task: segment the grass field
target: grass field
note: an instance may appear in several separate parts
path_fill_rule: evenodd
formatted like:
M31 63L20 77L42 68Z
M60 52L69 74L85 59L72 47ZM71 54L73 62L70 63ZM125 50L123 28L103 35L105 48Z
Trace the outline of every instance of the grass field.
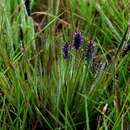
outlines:
M130 0L45 0L0 0L0 130L130 130L130 52Z

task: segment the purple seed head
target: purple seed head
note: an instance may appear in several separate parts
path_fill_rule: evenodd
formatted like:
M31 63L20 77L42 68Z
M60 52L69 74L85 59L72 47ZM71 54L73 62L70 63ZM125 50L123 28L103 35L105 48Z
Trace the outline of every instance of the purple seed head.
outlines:
M74 48L77 50L79 49L82 44L83 40L83 37L81 32L75 32L73 35L73 43L72 43Z
M63 56L66 60L68 56L68 50L69 46L68 43L65 43L63 47Z
M92 57L94 49L94 42L95 41L91 40L88 45L85 51L85 58L88 62L89 61L93 58Z

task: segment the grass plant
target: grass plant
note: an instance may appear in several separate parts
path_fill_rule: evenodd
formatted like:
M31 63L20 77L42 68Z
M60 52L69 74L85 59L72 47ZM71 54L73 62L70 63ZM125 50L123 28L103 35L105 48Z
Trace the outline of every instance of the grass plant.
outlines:
M31 11L30 16L24 0L0 0L0 130L48 130L109 130L123 130L130 129L130 56L129 51L123 55L123 49L127 48L127 44L130 40L130 25L129 20L130 14L130 7L129 0L47 0L32 0L29 7ZM72 35L76 32L83 35L82 45L76 50L73 46L74 36ZM68 44L67 53L67 58L63 57L63 48L66 42ZM89 47L90 41L93 41L93 51ZM87 59L90 53L90 59Z

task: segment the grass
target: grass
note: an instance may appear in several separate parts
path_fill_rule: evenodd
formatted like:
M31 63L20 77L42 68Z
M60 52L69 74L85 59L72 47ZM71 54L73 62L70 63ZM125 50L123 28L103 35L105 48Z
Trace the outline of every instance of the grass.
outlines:
M31 5L32 11L33 11L29 17L23 0L1 0L0 9L0 130L18 130L16 129L25 130L51 129L60 130L64 129L67 130L79 129L94 130L110 129L115 130L125 130L130 128L130 109L129 105L130 101L130 72L129 68L130 60L130 54L128 53L124 56L122 56L123 48L127 47L127 43L130 39L130 27L128 23L129 19L129 13L130 9L128 0L97 0L99 1L91 0L60 0L36 1L32 1ZM70 46L73 39L73 32L82 32L84 39L82 47L77 51L73 48L69 48L69 55L67 59L64 59L62 49L65 42L69 42ZM87 62L83 57L84 50L92 39L95 41L94 50L92 57L91 62Z

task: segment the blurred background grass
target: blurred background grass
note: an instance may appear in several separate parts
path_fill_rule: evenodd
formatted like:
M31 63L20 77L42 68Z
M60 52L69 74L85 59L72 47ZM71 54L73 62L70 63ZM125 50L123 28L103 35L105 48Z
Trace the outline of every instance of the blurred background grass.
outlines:
M73 129L100 130L104 129L121 130L130 129L130 115L129 111L130 93L129 95L130 77L129 67L130 61L130 55L129 53L122 57L122 49L127 47L127 42L129 42L129 27L128 22L130 9L128 0L70 0L32 0L29 7L25 6L25 0L1 0L0 9L0 129L5 130L9 129L14 130L18 129L23 130L37 130L41 129L45 130L52 129L58 130L62 129L69 130ZM65 42L69 42L70 47L73 40L73 32L82 32L83 36L83 45L77 52L74 48L69 49L69 55L67 59L64 59L62 49ZM94 39L94 52L91 63L86 62L83 58L84 51L91 39ZM28 12L27 8L30 8L30 13ZM97 67L103 65L106 67ZM116 53L117 57L113 58Z

